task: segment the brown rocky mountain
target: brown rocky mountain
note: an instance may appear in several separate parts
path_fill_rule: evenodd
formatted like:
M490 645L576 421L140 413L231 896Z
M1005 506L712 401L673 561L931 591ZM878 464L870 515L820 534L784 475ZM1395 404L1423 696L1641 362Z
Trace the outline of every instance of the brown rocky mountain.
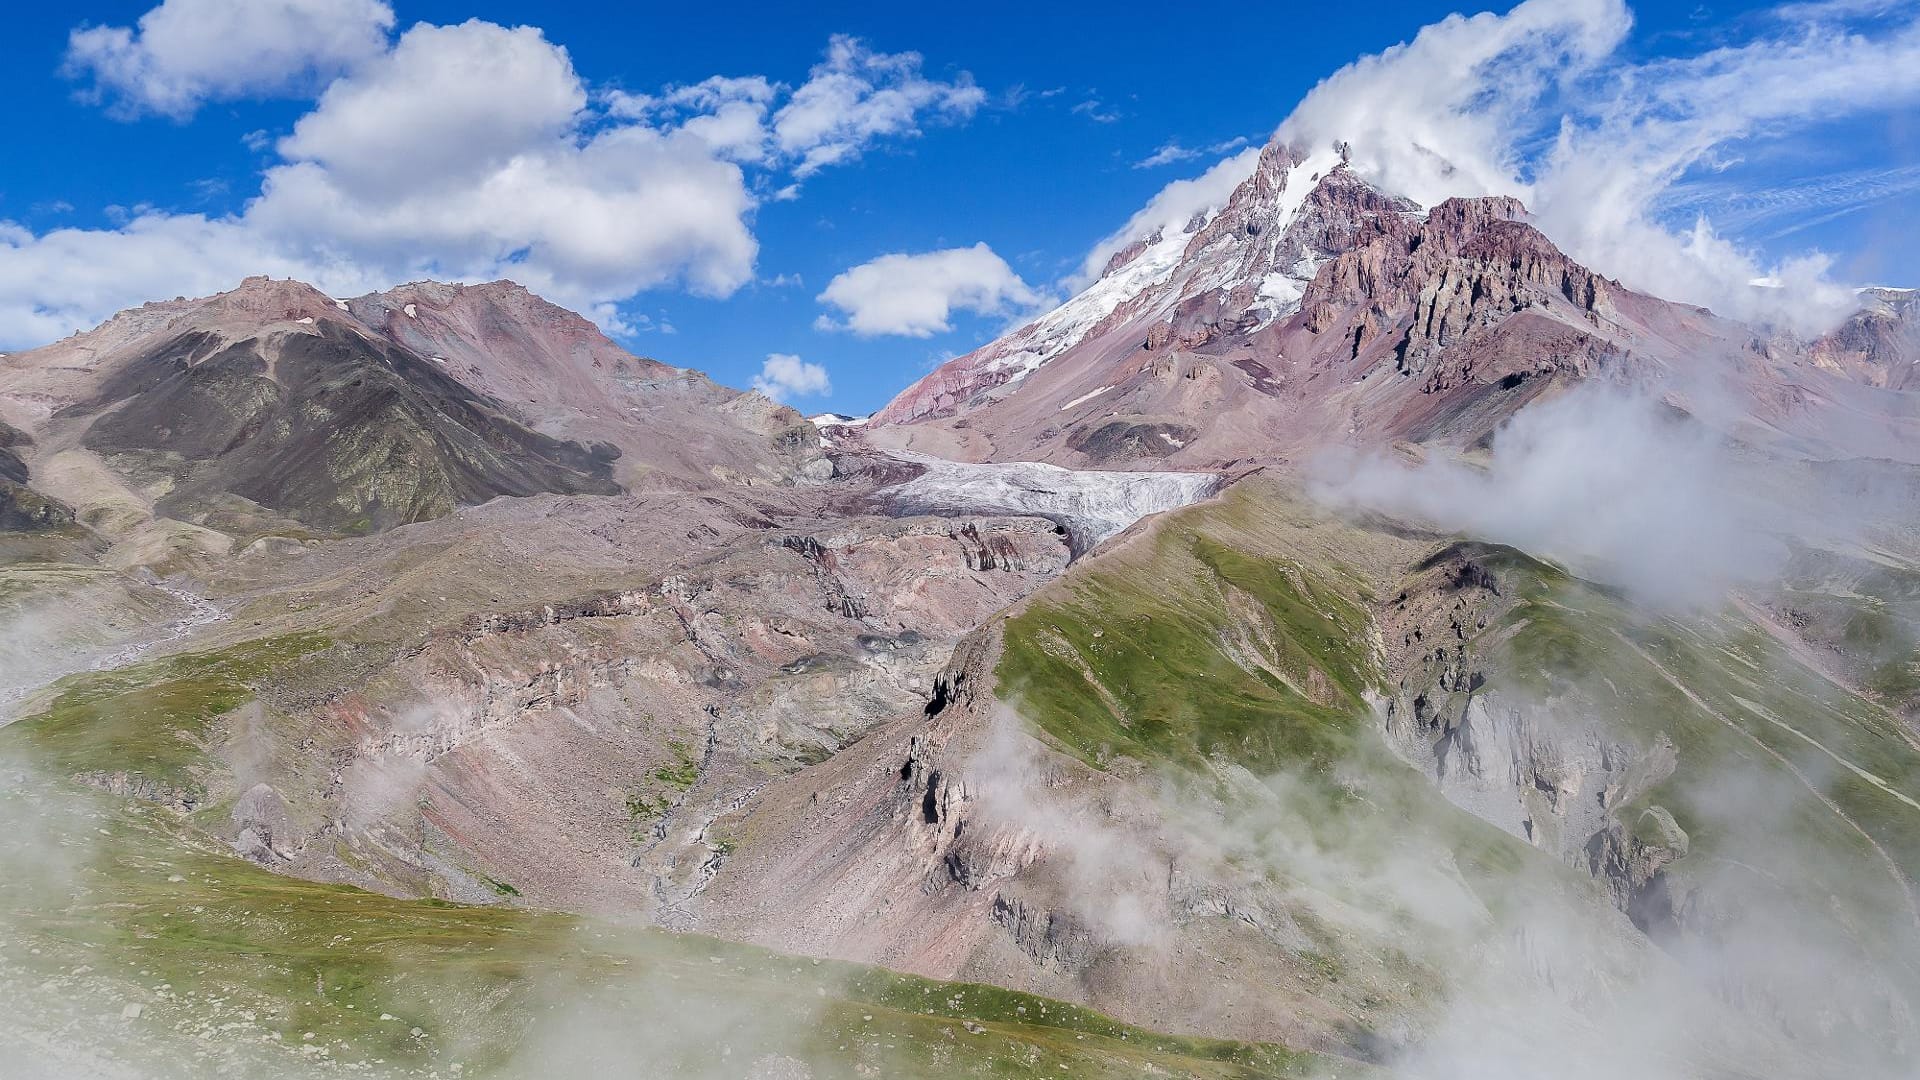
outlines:
M178 542L212 539L183 525L255 535L293 523L324 534L375 531L431 518L499 496L701 488L736 482L789 483L827 474L812 431L794 411L621 350L585 321L507 282L468 287L416 285L349 301L332 299L301 283L256 278L215 297L149 304L48 347L14 355L0 374L0 411L11 423L9 445L29 446L35 490L70 505L83 521L111 539L154 518Z
M1075 467L1219 468L1233 462L1274 459L1333 444L1376 445L1398 439L1470 446L1547 388L1591 377L1662 382L1685 400L1710 366L1738 372L1720 387L1768 438L1788 444L1822 440L1832 452L1920 460L1909 404L1897 393L1912 380L1920 313L1909 292L1875 292L1845 325L1815 342L1760 330L1632 291L1573 262L1527 221L1524 206L1508 198L1455 199L1425 210L1369 186L1349 170L1339 151L1312 152L1277 140L1265 148L1254 171L1213 215L1196 215L1182 235L1145 237L1115 255L1098 281L1053 312L926 375L877 414L867 432L879 443L972 460L1038 459Z

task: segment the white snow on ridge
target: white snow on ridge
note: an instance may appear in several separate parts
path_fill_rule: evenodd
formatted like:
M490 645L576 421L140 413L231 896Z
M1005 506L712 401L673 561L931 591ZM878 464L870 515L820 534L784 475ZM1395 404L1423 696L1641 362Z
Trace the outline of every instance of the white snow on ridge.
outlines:
M1002 340L1005 349L982 365L982 370L1006 374L999 393L1082 341L1099 324L1122 306L1158 289L1162 293L1150 306L1164 312L1185 298L1232 288L1251 266L1271 262L1280 243L1319 181L1342 163L1338 152L1330 148L1316 151L1288 169L1269 216L1262 220L1257 234L1242 238L1225 257L1206 258L1207 252L1191 267L1184 262L1195 234L1164 226L1159 238L1128 263L1106 275L1040 318ZM1270 302L1267 322L1295 311L1306 284L1318 267L1311 253L1288 269L1267 273L1259 283L1259 297ZM1213 207L1204 214L1208 222L1220 212Z
M1286 273L1280 272L1271 272L1264 277L1257 294L1259 299L1273 301L1280 309L1289 312L1297 306L1305 290L1298 280Z
M1016 382L1056 356L1082 341L1090 331L1121 305L1156 285L1163 284L1178 266L1191 236L1176 232L1152 244L1129 263L1102 278L1007 339L1010 350L983 365L987 371L1013 370L1006 382Z
M886 490L885 494L907 509L927 511L952 510L980 513L1034 514L1062 521L1075 535L1077 551L1087 551L1147 516L1183 507L1208 496L1218 489L1221 479L1212 473L1072 470L1040 462L962 463L904 451L891 451L892 456L926 467L921 476Z

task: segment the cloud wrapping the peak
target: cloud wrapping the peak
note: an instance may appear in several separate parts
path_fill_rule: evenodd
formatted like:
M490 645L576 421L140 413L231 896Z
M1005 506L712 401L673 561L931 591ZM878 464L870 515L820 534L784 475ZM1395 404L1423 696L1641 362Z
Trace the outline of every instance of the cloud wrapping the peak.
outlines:
M385 0L166 0L140 18L135 26L84 26L71 32L64 67L69 77L91 79L86 95L111 102L112 111L129 118L146 112L184 120L204 103L249 96L303 92L384 52L396 17Z
M1786 134L1839 118L1920 103L1920 19L1909 13L1868 32L1847 26L1860 5L1806 4L1774 9L1764 34L1694 54L1637 61L1622 54L1632 17L1622 0L1527 0L1503 15L1451 16L1422 30L1411 41L1356 61L1321 82L1280 126L1279 137L1318 146L1342 139L1353 147L1353 167L1374 182L1428 206L1448 197L1507 193L1525 200L1540 227L1575 258L1640 290L1713 308L1721 314L1816 334L1852 309L1851 293L1826 277L1827 260L1816 252L1771 265L1722 235L1704 218L1676 227L1662 218L1663 199L1690 171L1709 166L1742 140ZM1751 282L1765 278L1778 287L1756 290ZM1867 13L1879 19L1895 10L1889 6Z
M1196 214L1211 215L1224 206L1236 188L1252 174L1259 159L1261 147L1249 147L1217 162L1197 177L1172 181L1165 186L1122 227L1101 240L1083 259L1081 268L1067 283L1075 290L1082 289L1097 279L1113 254L1135 241L1157 234L1172 235L1181 231Z
M918 254L886 254L836 275L817 299L842 311L844 322L822 315L817 325L821 329L850 331L860 336L896 335L922 338L952 330L951 317L955 310L990 315L1034 308L1046 300L984 242L962 248L953 248Z
M773 400L784 403L798 397L827 396L832 392L828 371L821 365L804 361L798 355L774 353L768 355L759 374L752 379L752 388Z
M1411 41L1349 63L1313 88L1278 129L1281 138L1319 148L1344 140L1355 148L1354 168L1377 184L1429 206L1459 194L1525 195L1526 189L1517 176L1522 163L1512 133L1531 124L1529 116L1549 90L1589 70L1620 47L1631 27L1631 15L1622 0L1526 0L1506 14L1453 15L1423 28Z

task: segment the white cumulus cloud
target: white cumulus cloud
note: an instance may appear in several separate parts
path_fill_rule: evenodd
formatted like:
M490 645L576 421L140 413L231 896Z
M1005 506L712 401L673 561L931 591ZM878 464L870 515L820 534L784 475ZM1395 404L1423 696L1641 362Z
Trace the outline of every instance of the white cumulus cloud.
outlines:
M408 188L464 185L503 168L517 157L567 136L587 99L568 54L531 27L506 28L476 19L456 26L419 25L404 34L393 50L357 72L332 84L277 148L286 159L320 164L341 189L388 198Z
M417 24L390 42L391 11L383 4L337 0L167 0L124 33L76 30L73 62L123 107L183 115L201 101L282 91L334 75L289 133L257 140L279 157L261 173L259 192L234 213L207 216L142 206L106 228L35 230L0 218L0 349L37 345L150 299L217 292L252 274L299 277L337 295L352 295L419 278L472 281L509 277L622 333L639 325L619 307L642 290L669 287L724 297L753 280L758 247L751 221L762 200L798 194L792 180L833 162L851 160L877 140L918 134L920 118L964 119L981 98L967 77L944 83L923 77L918 54L877 54L853 38L837 37L797 91L763 76L718 77L652 94L590 93L566 50L533 27L510 28L479 20L448 26ZM303 26L329 13L371 32L359 46L340 45L340 26L296 34L306 51L262 39L262 25ZM278 81L243 74L253 61L214 71L251 41L268 50ZM197 52L214 41L224 52Z
M606 94L610 109L619 116L677 119L688 132L707 142L719 155L742 163L781 165L801 180L828 166L850 161L878 140L919 136L923 121L952 122L970 118L985 101L985 94L965 72L946 82L923 75L923 59L918 53L879 53L850 35L831 37L825 56L797 88L759 77L716 77L649 96L616 91Z
M752 388L776 401L786 402L798 397L825 396L832 392L828 373L822 365L804 361L798 355L775 353L768 355L759 374L752 379Z
M65 67L70 76L92 80L88 94L111 102L115 112L129 116L150 112L184 119L204 103L251 95L302 92L385 51L395 13L384 0L168 0L142 15L135 26L87 26L71 32Z
M817 299L842 311L844 322L823 314L818 325L824 329L845 329L862 336L890 335L925 337L951 330L951 316L955 310L994 314L1035 307L1045 299L985 243L917 254L886 254L836 275Z

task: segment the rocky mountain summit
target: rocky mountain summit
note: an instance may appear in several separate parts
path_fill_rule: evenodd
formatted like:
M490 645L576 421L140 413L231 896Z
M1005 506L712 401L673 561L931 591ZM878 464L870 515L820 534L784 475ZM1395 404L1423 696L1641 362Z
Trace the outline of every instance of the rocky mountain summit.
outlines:
M1686 384L1707 360L1739 371L1727 393L1780 440L1843 440L1834 452L1920 459L1897 392L1913 377L1916 308L1903 291L1868 293L1860 311L1831 333L1810 342L1634 292L1575 263L1527 221L1525 206L1510 197L1454 199L1427 209L1379 190L1353 171L1340 148L1310 150L1275 139L1222 207L1196 215L1179 234L1144 236L1115 254L1098 280L1054 311L927 374L878 413L870 435L880 443L977 460L1033 459L1074 467L1218 468L1244 460L1272 460L1332 444L1369 445L1399 439L1467 447L1543 391L1590 377ZM1871 431L1833 422L1838 415L1862 417Z

